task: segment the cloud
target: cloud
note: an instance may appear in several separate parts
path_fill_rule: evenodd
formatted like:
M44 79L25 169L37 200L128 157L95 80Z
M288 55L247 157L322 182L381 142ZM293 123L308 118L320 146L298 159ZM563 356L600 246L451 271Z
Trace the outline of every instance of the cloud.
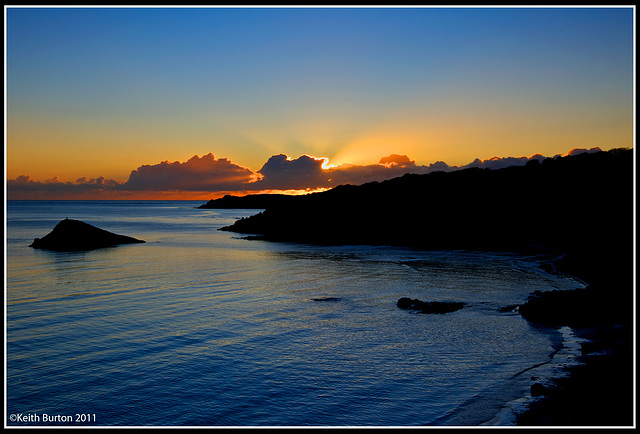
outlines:
M334 186L342 184L360 184L368 182L382 181L403 175L407 173L426 173L429 171L423 166L417 166L414 164L408 164L388 163L379 164L363 165L341 165L332 170L331 175L331 180ZM380 160L387 161L386 157Z
M378 164L366 165L358 165L346 164L338 166L328 166L328 159L302 155L294 160L282 154L272 156L258 172L262 178L250 188L255 189L283 190L288 189L309 189L333 187L342 184L357 184L388 179L410 172L414 173L419 172L426 173L426 170L419 167L405 155L392 154L387 157L383 157Z
M495 157L485 160L476 159L471 163L462 168L478 168L499 169L512 166L518 166L526 164L526 162L530 159L526 157L508 157L504 158L499 157Z
M589 149L583 148L574 148L570 150L567 154L567 156L573 156L578 155L584 153L591 153L602 152L601 148L597 147L594 147Z
M381 158L378 163L369 165L346 164L334 166L328 164L328 159L304 155L294 159L283 154L273 155L256 173L225 158L217 159L210 153L200 157L196 155L185 162L163 162L151 165L143 165L132 171L127 181L121 182L103 177L93 178L82 177L74 181L61 181L56 177L42 182L25 175L7 181L8 199L76 199L153 197L172 192L177 197L190 198L203 195L220 196L227 193L239 194L263 191L308 190L333 187L343 184L359 184L390 179L408 173L423 174L439 171L450 171L475 167L479 168L498 169L510 166L524 165L531 160L542 160L547 158L538 153L530 157L495 157L484 160L477 159L464 166L451 166L441 161L426 165L418 165L406 155L393 154ZM576 155L586 152L599 152L600 148L583 149L574 147L567 155Z
M83 177L73 181L61 181L56 177L43 181L37 181L29 176L23 175L7 182L8 199L19 198L25 199L56 198L62 199L130 196L172 191L177 192L198 192L239 191L250 189L249 185L259 178L249 169L238 165L225 158L217 159L210 153L202 157L194 156L184 163L166 161L152 165L143 165L132 171L126 183L102 177L89 179Z
M122 186L122 190L133 191L164 191L171 190L194 191L214 191L243 189L245 185L255 181L256 177L250 169L235 164L226 158L216 159L214 155L210 153L202 157L194 156L184 163L166 161L153 165L143 165L132 171L128 180Z
M381 158L378 164L384 165L388 167L394 165L404 167L415 166L415 161L409 159L409 157L405 155L392 154L387 157Z
M80 178L75 181L61 181L56 177L43 181L37 181L29 176L23 175L13 180L7 180L8 199L21 198L25 199L36 198L51 198L56 199L95 196L118 188L122 184L112 179L107 179L100 177L94 179Z
M330 185L330 177L328 171L322 167L329 161L325 158L317 158L303 155L295 159L292 159L283 154L271 156L258 172L262 178L252 187L256 189L279 189L283 190L292 189L301 189L326 187Z

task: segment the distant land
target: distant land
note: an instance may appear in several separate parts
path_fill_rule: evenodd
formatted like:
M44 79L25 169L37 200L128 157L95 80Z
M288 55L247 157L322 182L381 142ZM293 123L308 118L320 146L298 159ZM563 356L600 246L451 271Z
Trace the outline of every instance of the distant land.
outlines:
M581 348L586 365L573 370L570 378L559 383L557 388L518 418L518 425L629 425L633 423L633 403L634 229L634 149L614 149L606 151L529 161L526 165L495 169L468 168L456 171L406 175L386 181L356 185L341 185L325 192L302 196L262 195L240 197L228 196L207 202L202 208L240 208L265 210L220 229L247 235L249 239L320 244L386 245L435 250L470 250L533 253L547 252L559 256L549 271L566 273L584 280L589 286L569 292L550 291L532 295L520 308L522 315L530 321L553 327L571 326L578 335L592 340Z
M285 205L291 201L295 200L296 196L284 194L253 194L251 195L243 196L225 195L224 197L217 199L213 199L198 207L200 209L265 209L268 207Z

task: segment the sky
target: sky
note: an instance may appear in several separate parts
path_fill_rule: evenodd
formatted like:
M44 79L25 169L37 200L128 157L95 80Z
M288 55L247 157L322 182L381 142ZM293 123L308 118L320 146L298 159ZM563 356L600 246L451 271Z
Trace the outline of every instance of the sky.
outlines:
M269 191L312 191L345 183L361 183L416 172L509 161L565 155L573 149L635 147L635 71L635 7L565 7L561 8L491 7L227 7L196 8L138 7L5 7L5 172L9 199L70 198L173 198L192 199L215 198L224 194Z

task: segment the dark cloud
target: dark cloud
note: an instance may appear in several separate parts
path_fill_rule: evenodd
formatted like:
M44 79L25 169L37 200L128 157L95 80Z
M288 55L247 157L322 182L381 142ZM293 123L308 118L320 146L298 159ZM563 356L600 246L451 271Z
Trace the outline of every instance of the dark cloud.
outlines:
M318 158L305 155L292 159L283 154L271 157L258 172L262 178L250 187L254 189L274 189L278 190L295 189L309 189L333 187L342 184L357 184L388 179L402 175L409 172L427 173L424 167L419 167L405 155L393 154L387 157L383 157L378 164L366 165L358 165L346 164L338 166L325 166L329 161L325 158Z
M582 153L591 153L602 152L601 148L597 147L596 147L588 149L584 148L574 148L569 151L567 155L569 156L573 156L578 155Z
M499 169L512 166L520 166L525 164L531 159L526 157L509 157L503 158L497 157L493 157L493 158L485 160L476 159L471 163L461 168L478 168Z
M56 177L43 181L37 181L29 176L22 175L13 180L7 180L7 186L8 198L36 199L39 198L44 199L49 198L58 199L82 197L94 197L103 193L112 191L117 188L122 184L112 179L106 179L103 177L92 179L88 179L84 177L80 178L75 181L61 181Z
M262 177L253 187L255 189L280 189L278 190L317 188L326 187L330 185L330 177L327 171L323 169L323 164L327 163L327 159L320 159L304 155L292 160L283 154L271 156L269 159L257 173Z

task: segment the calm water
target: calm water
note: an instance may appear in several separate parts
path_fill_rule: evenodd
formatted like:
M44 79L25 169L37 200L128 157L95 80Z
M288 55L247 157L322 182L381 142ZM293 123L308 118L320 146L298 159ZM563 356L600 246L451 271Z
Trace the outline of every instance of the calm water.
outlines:
M574 289L579 282L542 272L535 257L467 252L430 252L384 247L326 247L242 240L238 235L216 230L255 210L195 210L203 202L9 202L7 206L6 367L7 415L20 415L17 421L6 420L7 425L54 425L50 418L88 420L91 425L156 426L384 426L477 424L492 418L505 402L521 396L530 384L529 376L516 374L532 366L549 361L557 346L558 333L534 327L515 314L497 312L499 307L523 302L533 290ZM81 220L107 230L144 239L144 243L79 253L56 253L28 248L33 238L45 236L60 220L67 217ZM468 306L457 312L444 315L423 315L396 308L395 302L404 296L426 300L464 301Z

